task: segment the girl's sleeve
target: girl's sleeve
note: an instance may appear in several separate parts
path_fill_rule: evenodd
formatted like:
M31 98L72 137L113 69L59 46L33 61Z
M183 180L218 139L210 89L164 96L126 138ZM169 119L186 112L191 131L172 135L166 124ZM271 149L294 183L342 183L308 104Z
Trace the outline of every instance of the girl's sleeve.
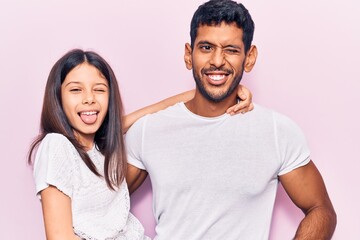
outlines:
M75 174L75 160L77 151L68 139L62 135L53 133L54 134L48 134L42 141L36 154L34 164L34 174L36 189L36 193L40 198L40 192L45 189L50 185L55 187L71 198L73 193Z

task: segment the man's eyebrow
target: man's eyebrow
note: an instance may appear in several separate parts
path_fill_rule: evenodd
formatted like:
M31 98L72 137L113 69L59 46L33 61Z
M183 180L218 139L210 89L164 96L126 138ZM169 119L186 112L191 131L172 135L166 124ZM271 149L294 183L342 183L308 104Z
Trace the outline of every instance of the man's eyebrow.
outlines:
M241 50L241 47L237 45L227 45L223 47L226 48L235 48Z
M198 45L202 45L202 44L206 45L210 45L214 46L215 45L207 41L200 41L196 44Z

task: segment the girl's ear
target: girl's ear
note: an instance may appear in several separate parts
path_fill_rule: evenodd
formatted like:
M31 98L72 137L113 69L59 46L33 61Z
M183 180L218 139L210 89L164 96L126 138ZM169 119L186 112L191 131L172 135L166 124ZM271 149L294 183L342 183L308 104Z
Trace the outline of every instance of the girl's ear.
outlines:
M246 72L250 72L254 66L256 62L257 56L258 54L257 49L255 45L252 45L246 55L246 57L244 67L244 71Z
M185 46L184 61L187 69L190 70L192 69L192 49L190 44L188 43L186 43Z

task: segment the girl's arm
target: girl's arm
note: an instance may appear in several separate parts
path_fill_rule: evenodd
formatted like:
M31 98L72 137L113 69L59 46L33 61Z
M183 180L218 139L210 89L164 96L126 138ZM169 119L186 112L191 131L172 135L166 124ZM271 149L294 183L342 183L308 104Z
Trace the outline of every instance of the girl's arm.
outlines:
M127 115L123 116L123 132L125 133L132 124L137 120L143 116L147 114L156 112L182 101L186 102L190 100L194 97L195 90L190 90L165 99L159 102L140 109ZM245 113L252 110L254 108L252 102L252 95L250 91L242 85L238 85L238 95L241 100L239 103L231 107L226 112L232 115L239 113Z
M126 132L131 125L137 120L143 116L147 114L156 112L182 101L186 102L193 98L194 96L195 90L190 90L165 99L157 103L147 106L129 114L124 116L123 119L123 132L126 133Z
M71 199L55 187L49 185L49 187L41 191L41 199L43 214L46 236L46 240L80 240L80 238L75 235L73 229L72 222Z

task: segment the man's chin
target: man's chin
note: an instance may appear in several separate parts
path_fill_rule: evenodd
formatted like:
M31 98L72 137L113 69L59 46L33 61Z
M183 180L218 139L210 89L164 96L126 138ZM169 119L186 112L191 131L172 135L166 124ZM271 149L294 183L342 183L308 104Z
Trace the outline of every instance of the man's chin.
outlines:
M205 95L203 94L206 99L212 102L217 103L218 103L226 99L226 98L230 95L225 93L223 94L216 94L218 95L206 93Z
M227 98L235 91L237 84L235 86L229 86L231 87L227 89L225 88L220 89L220 87L217 87L213 88L209 86L204 86L201 81L197 81L195 77L195 81L197 85L197 87L202 96L209 101L215 103L219 103L226 99Z

